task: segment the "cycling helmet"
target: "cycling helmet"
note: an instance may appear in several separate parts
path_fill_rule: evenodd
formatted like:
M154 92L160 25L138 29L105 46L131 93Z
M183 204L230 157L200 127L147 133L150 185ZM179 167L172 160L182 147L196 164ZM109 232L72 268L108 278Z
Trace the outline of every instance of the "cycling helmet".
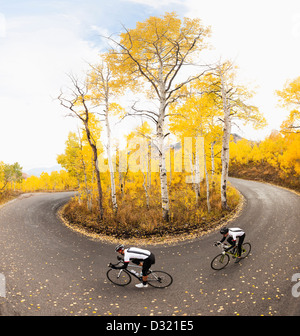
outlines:
M221 234L225 234L228 233L229 229L226 227L222 227L220 231Z
M121 249L124 249L124 245L123 244L119 244L115 247L115 251L117 252Z

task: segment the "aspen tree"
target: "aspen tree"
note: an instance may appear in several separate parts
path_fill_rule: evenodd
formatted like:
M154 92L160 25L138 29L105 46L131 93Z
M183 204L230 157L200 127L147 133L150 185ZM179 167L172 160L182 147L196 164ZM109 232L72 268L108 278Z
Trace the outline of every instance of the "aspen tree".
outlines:
M170 115L171 115L170 130L181 137L191 137L196 139L196 145L193 154L195 165L193 165L193 171L195 176L194 181L194 186L197 205L200 194L200 184L201 178L204 175L199 172L203 171L206 181L206 185L207 207L209 212L211 208L209 199L210 193L209 176L207 166L207 157L205 147L211 150L211 146L208 145L215 142L220 139L221 130L218 119L221 115L221 111L215 107L214 101L209 91L210 82L208 77L202 79L194 82L187 88L185 95L178 104L173 104ZM199 146L201 142L199 140L203 138L204 142L203 145ZM202 165L200 170L200 161Z
M276 93L279 98L280 103L282 107L294 109L290 112L289 116L281 126L281 131L288 133L300 133L300 77L298 77L291 81L287 81L284 86L283 90L277 90Z
M104 213L103 204L103 197L101 180L100 176L100 172L98 168L98 153L97 140L93 135L91 131L91 122L92 116L95 110L95 106L90 104L89 91L89 86L87 81L81 82L76 78L72 75L69 76L72 86L70 96L66 93L61 92L58 98L61 105L70 111L70 116L74 116L78 118L83 124L85 131L87 140L93 152L93 161L97 184L98 192L98 199L99 219L103 220Z
M222 209L226 210L230 209L227 203L227 190L229 166L229 146L232 123L232 119L243 120L245 125L246 123L251 122L255 129L264 127L266 123L265 119L256 106L251 105L248 101L253 96L253 92L247 89L243 86L235 83L236 69L232 62L227 61L227 62L217 64L213 72L215 78L212 82L212 87L211 92L216 98L216 104L222 109L223 113L222 119L223 125L222 150L221 155L222 170L221 175L221 197Z
M89 82L91 93L91 99L101 110L103 106L102 112L98 112L98 115L104 118L105 127L107 138L106 151L108 159L108 164L110 176L111 193L111 197L113 210L116 214L118 207L116 194L115 177L115 168L113 163L112 154L112 142L110 118L112 115L116 115L122 112L121 106L113 102L112 101L119 92L121 87L118 83L113 77L108 62L105 61L105 54L103 60L100 64L96 66L92 66L92 70L89 76Z
M229 146L231 130L230 106L229 104L228 95L229 92L227 86L227 82L225 78L225 74L220 66L218 70L218 74L220 78L220 84L222 103L223 104L224 120L222 145L221 160L222 164L221 179L221 203L223 209L228 209L227 200L227 188L229 165ZM228 71L226 68L224 72Z
M139 108L135 103L132 108L134 115L142 115L153 121L156 127L156 140L159 157L159 168L161 192L162 215L165 220L169 221L169 197L167 179L166 159L165 155L166 119L168 115L168 108L178 97L178 91L187 84L200 77L201 74L186 76L185 80L179 80L179 72L187 65L192 65L192 61L196 59L200 51L206 47L205 40L210 33L210 29L202 26L200 20L185 18L181 20L173 13L167 13L162 17L151 17L144 22L137 23L136 28L131 30L124 28L125 32L121 34L119 41L109 38L113 42L114 46L110 52L111 59L114 71L123 78L123 82L137 90L142 88L146 89L148 98L158 103L156 109L150 109L145 107Z

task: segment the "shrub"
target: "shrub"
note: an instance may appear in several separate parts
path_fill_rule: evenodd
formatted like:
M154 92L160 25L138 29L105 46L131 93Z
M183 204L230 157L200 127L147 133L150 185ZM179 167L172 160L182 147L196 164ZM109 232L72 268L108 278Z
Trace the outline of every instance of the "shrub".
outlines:
M158 188L154 185L149 192L150 196L150 205L149 210L146 205L146 199L142 188L136 188L134 193L127 193L123 196L118 192L118 210L116 214L112 211L108 201L105 207L104 220L100 221L97 215L97 204L93 203L92 211L88 210L84 201L79 202L78 198L73 198L65 208L63 215L71 224L82 227L89 231L111 236L118 238L148 238L154 236L159 237L167 235L176 235L184 233L188 233L194 230L206 230L215 224L214 223L228 214L228 211L223 211L221 207L220 196L215 192L219 190L218 182L213 186L210 201L212 209L209 213L207 212L205 182L201 183L201 194L197 205L195 201L195 192L191 185L183 184L178 184L170 188L170 222L166 222L162 220L162 214L160 206L160 194ZM228 190L228 203L233 212L239 204L239 193L229 185ZM110 198L106 196L106 201Z

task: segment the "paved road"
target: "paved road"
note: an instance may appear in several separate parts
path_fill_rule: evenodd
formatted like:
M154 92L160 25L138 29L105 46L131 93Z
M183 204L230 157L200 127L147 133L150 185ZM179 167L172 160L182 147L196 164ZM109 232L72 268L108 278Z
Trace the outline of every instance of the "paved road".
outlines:
M100 315L104 316L131 315L175 316L217 315L300 315L300 298L292 297L292 275L300 272L299 239L300 197L289 191L262 183L233 179L233 183L245 197L245 206L240 216L229 225L243 227L246 232L246 240L252 243L252 254L238 264L230 263L225 270L215 271L210 268L210 261L219 251L211 244L220 238L220 234L215 232L189 242L182 242L173 246L154 246L150 248L156 255L156 268L161 268L171 273L175 278L172 286L164 290L149 288L141 290L134 287L134 282L125 288L114 286L106 280L107 263L115 260L113 245L92 240L70 230L61 223L56 214L57 210L70 198L70 193L28 195L6 205L0 209L0 271L6 278L6 298L0 298L0 315Z

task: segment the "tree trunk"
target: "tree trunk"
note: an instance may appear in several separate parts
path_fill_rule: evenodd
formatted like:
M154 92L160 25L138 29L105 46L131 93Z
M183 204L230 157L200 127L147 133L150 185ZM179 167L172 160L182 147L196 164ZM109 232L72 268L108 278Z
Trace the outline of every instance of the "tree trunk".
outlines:
M89 129L87 121L86 120L85 125L86 133L88 141L93 151L93 158L94 168L96 173L96 177L98 192L98 198L99 216L100 220L103 220L103 213L104 215L103 206L103 200L102 187L101 183L100 172L98 168L98 158L97 147L93 142L91 138L91 134Z
M88 210L91 211L92 209L92 203L90 193L91 193L88 187L88 182L87 177L86 166L83 155L83 149L82 140L80 135L79 128L78 130L79 146L81 158L81 161L84 175L85 191L86 189L87 204ZM80 186L80 182L78 182L78 186Z
M148 211L150 208L150 202L149 195L146 183L146 176L144 172L142 170L143 178L143 186L145 193L146 200L146 204Z
M160 177L161 191L162 213L163 219L167 221L169 221L169 197L168 193L167 176L166 162L165 158L164 145L164 136L162 132L162 130L161 129L158 133L158 138L159 160L159 171Z
M226 95L227 90L226 89L226 84L221 70L220 68L221 90L223 104L224 118L223 136L222 143L221 162L222 162L221 185L221 199L222 209L229 210L227 202L227 184L228 180L229 162L229 146L231 130L230 105L229 107Z
M149 191L151 187L151 154L152 148L151 141L148 141L148 146L147 161L148 159L147 166L147 187Z
M165 153L164 142L164 130L165 112L167 104L166 101L166 92L165 83L163 79L163 66L161 63L159 71L159 83L160 101L159 112L157 122L157 136L158 140L159 160L159 169L161 189L162 214L164 220L169 221L169 198L168 189L167 174Z
M198 201L200 197L200 185L201 179L200 168L199 151L200 149L198 145L198 138L196 138L195 158L195 170L194 168L195 174L195 182L194 180L195 186L196 199L196 203L198 206Z
M231 125L230 121L229 121L225 123L223 132L224 132L223 136L223 140L221 158L222 163L221 184L221 197L222 209L228 209L227 198L227 184L228 180L229 162L229 147L230 133Z
M205 174L206 184L206 191L207 203L207 207L209 213L211 211L210 200L210 191L209 178L207 170L206 160L205 149L203 149L204 165Z
M214 157L215 159L214 150L214 146L216 143L216 141L213 141L211 144L211 171L212 177L214 177L215 171L215 166Z
M117 201L116 196L116 192L114 176L114 170L112 161L111 150L111 132L109 123L107 109L105 115L105 119L107 134L108 141L107 144L107 152L109 169L110 173L111 187L111 195L113 210L116 213L118 209Z

